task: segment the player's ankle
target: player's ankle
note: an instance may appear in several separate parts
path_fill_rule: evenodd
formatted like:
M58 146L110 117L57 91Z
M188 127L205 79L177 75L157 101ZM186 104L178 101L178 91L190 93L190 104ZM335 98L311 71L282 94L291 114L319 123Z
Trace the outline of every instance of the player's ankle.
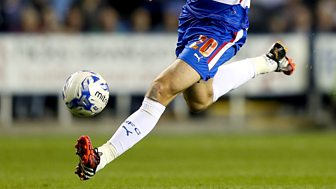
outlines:
M264 73L274 72L277 68L278 67L277 63L273 60L269 58L265 55L263 55L258 57L252 58L251 57L251 61L254 65L255 69L255 75L266 74Z
M105 167L105 166L113 160L118 157L118 156L117 152L113 146L110 142L108 142L98 148L98 152L101 160L99 166L98 164L96 172L97 171L98 171Z

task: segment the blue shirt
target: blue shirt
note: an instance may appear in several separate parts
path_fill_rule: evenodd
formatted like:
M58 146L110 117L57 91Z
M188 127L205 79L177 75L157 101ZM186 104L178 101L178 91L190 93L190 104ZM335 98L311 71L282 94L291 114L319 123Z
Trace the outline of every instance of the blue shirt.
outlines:
M248 13L250 5L250 0L187 0L187 1L183 9L199 19L212 19L224 22L233 26L238 29L244 29L248 28L249 24L248 19Z

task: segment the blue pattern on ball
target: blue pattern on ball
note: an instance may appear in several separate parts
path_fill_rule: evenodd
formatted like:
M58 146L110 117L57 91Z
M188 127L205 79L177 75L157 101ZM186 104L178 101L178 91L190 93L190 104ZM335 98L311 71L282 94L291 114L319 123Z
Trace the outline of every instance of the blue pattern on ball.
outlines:
M83 80L81 84L82 88L81 90L82 92L80 98L76 98L72 99L69 103L66 103L67 107L70 109L81 107L86 110L89 111L91 111L92 106L95 106L90 102L89 98L91 97L89 89L89 85L98 81L99 81L99 77L95 76L89 76Z

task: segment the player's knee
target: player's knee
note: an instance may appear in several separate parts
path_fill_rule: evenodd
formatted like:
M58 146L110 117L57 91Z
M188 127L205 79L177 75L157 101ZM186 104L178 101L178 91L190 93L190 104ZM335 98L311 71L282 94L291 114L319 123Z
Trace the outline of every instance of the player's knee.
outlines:
M159 102L165 101L165 100L170 98L174 95L172 90L169 84L163 80L157 79L156 81L155 79L151 86L147 94L148 97L152 99L156 100Z
M196 113L201 112L207 109L213 102L213 95L212 91L208 90L203 90L205 91L198 91L201 95L200 94L196 95L194 95L197 91L193 91L194 93L186 93L185 92L184 97L189 108L191 112Z
M189 102L187 103L190 111L194 113L198 113L203 111L207 109L211 104L211 102Z

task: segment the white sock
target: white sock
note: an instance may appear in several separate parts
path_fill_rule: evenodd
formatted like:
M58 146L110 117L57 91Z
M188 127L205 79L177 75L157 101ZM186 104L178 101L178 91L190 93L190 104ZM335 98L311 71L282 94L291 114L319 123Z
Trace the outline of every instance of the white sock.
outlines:
M110 140L105 144L98 148L98 152L102 152L100 164L98 166L96 171L98 171L114 159L129 149L143 138L154 128L165 109L165 106L155 101L148 98L145 98L140 108L126 119L117 130Z
M216 101L222 96L228 92L242 85L251 79L260 74L276 71L277 65L274 61L269 59L265 56L260 56L253 58L245 59L240 61L234 62L220 66L213 80L213 101Z
M275 61L269 58L265 55L254 58L251 58L252 61L255 67L256 73L256 75L263 74L271 72L273 72L277 69L278 65ZM285 60L287 59L282 59Z

